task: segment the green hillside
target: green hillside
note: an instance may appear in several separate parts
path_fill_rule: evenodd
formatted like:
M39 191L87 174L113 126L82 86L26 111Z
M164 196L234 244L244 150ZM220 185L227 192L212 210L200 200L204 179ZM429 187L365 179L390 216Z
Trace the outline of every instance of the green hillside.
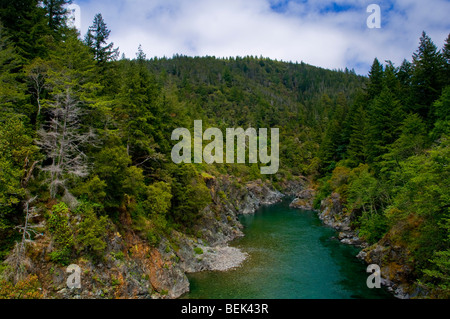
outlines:
M43 236L52 242L52 249L44 253L46 265L66 266L82 257L95 263L103 259L109 242L105 234L114 230L132 230L151 247L157 247L162 238L171 237L174 231L191 235L205 207L212 202L208 179L228 176L242 185L249 181L263 180L281 191L284 182L304 176L318 187L314 206L319 210L321 201L334 193L340 195L344 213L351 215L352 227L369 245L380 243L402 247L407 255L403 260L411 270L405 280L425 291L428 297L449 298L449 210L450 46L449 37L441 51L423 32L418 50L399 67L375 59L367 78L348 70L328 70L305 64L276 61L261 57L231 57L227 59L179 56L151 59L139 48L135 59L120 59L117 51L108 40L109 31L100 14L96 16L90 33L82 40L75 30L67 28L58 10L49 12L46 6L37 6L38 1L29 0L17 2L2 2L0 11L0 259L8 261L1 266L0 297L23 296L38 297L39 276L35 277L25 263L34 255L29 243ZM193 130L194 120L203 120L203 127L232 128L280 128L280 169L276 175L261 175L258 164L173 164L171 132L178 127Z

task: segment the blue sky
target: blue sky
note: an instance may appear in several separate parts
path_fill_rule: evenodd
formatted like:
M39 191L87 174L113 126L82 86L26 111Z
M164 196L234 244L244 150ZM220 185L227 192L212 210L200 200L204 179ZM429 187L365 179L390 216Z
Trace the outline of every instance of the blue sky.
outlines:
M133 58L140 43L148 57L181 54L192 56L203 56L207 55L219 57L254 55L285 61L302 61L313 65L331 69L353 68L357 73L366 75L371 64L376 56L380 61L390 60L398 66L405 58L410 60L413 53L417 48L421 33L425 30L440 49L450 31L450 0L401 0L397 1L353 0L192 0L74 0L81 8L81 34L85 34L96 13L101 13L111 31L110 40L129 58ZM368 4L378 4L381 8L381 29L368 29L366 22L369 15L366 11Z

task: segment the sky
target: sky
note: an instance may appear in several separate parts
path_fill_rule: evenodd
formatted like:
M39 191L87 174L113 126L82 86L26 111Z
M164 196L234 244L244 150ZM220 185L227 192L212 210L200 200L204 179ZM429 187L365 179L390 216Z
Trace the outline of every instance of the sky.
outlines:
M450 31L450 0L401 0L395 1L355 0L142 0L73 0L81 9L81 36L85 35L96 13L101 13L111 32L109 40L128 58L135 58L139 44L149 58L175 55L229 57L253 55L289 62L301 62L329 69L354 69L356 73L366 76L375 57L382 62L389 60L398 66L404 59L411 60L412 54L417 50L422 31L426 31L436 45L441 49ZM381 28L369 28L366 21L373 12L366 12L369 4L377 4L380 8Z

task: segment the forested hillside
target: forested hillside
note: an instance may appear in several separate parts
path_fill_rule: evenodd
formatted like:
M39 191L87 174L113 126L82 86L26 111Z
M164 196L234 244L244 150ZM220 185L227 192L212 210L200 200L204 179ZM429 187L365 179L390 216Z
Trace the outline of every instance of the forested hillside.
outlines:
M149 58L152 48L136 48L136 57L132 59L121 58L118 49L108 41L110 30L100 14L95 16L87 36L65 26L63 5L68 1L0 1L0 259L4 262L1 267L0 297L39 297L40 279L27 266L33 259L32 243L42 237L51 239L51 248L45 252L47 265L68 265L82 257L95 263L101 261L108 245L107 232L132 230L150 246L157 246L162 237L170 237L173 230L190 235L204 208L213 201L207 180L221 176L233 176L240 184L261 179L282 190L282 182L304 176L320 184L314 204L319 208L321 200L335 193L340 194L345 211L351 215L352 227L371 245L383 240L405 247L408 253L407 263L412 269L409 280L427 291L428 296L449 298L449 205L450 63L450 37L440 50L424 32L418 50L400 66L375 59L367 78L348 70L326 70L302 63L291 63L250 56L228 58L175 56L171 58ZM261 175L258 164L173 164L170 155L173 144L171 134L174 129L184 126L192 131L194 120L203 120L204 127L232 128L241 127L280 128L280 169L276 175ZM132 220L125 226L123 216Z

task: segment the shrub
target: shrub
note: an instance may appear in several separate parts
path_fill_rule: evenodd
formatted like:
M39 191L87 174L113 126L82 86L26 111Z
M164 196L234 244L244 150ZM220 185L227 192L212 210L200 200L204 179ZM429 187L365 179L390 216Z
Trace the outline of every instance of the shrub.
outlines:
M40 285L37 275L31 275L26 278L16 283L15 285L8 281L4 280L0 280L0 299L41 299L44 297L39 289Z
M375 243L382 238L388 229L387 220L383 214L378 213L374 212L370 213L365 211L359 219L359 235L370 244L374 244Z
M100 256L104 251L106 247L106 243L104 239L106 232L107 234L109 223L108 218L105 216L97 217L96 213L91 205L85 203L82 207L81 211L83 218L82 223L81 221L77 227L77 231L76 242L80 251L84 250L94 254L96 256Z
M194 249L194 253L198 255L203 254L203 252L202 248L198 247L195 247Z
M47 219L47 225L48 229L52 235L52 238L55 244L55 248L50 254L51 259L52 261L60 263L64 265L68 265L72 254L72 250L74 246L74 240L72 231L69 225L69 215L68 217L69 210L66 204L62 202L52 207L52 211Z

